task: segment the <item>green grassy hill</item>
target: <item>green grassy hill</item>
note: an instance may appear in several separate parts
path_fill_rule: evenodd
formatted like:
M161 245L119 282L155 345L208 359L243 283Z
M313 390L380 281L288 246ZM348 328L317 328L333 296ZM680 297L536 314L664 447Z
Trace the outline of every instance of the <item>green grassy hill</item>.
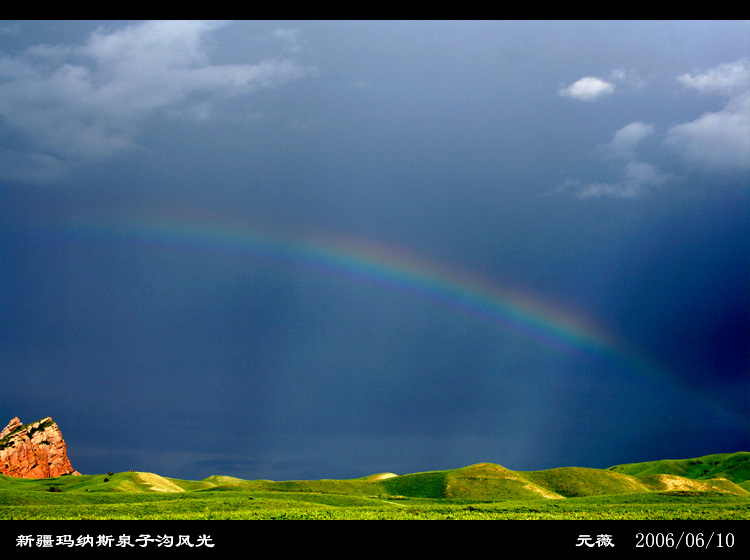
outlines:
M578 514L588 518L605 515L635 518L653 514L660 518L722 517L750 519L750 452L738 452L681 460L667 460L619 465L604 469L564 467L538 471L512 471L498 464L482 463L456 469L405 474L382 473L356 479L279 481L241 479L218 474L199 481L173 479L146 472L127 472L105 475L65 476L47 479L21 479L0 475L0 519L39 518L237 518L319 518L325 516L352 518L407 516L431 518L459 515L474 518L530 518L531 512L544 518L569 518Z
M723 478L738 484L750 481L750 452L738 452L736 453L714 454L692 459L672 460L663 460L619 465L610 467L609 471L632 475L654 475L658 474L675 475L691 479L700 480L715 478Z
M566 498L575 497L645 492L650 490L635 477L598 469L575 467L563 467L548 470L528 472L524 473L525 477L548 490Z
M618 465L605 469L566 467L537 471L512 471L498 464L482 463L456 469L398 475L385 473L347 480L308 480L290 481L246 480L217 474L200 481L179 480L144 472L126 472L109 475L66 476L49 479L21 479L0 475L0 491L99 492L151 492L170 493L200 491L259 491L323 493L368 496L494 501L547 498L551 499L651 492L685 491L700 492L725 492L743 496L750 495L750 451L711 455L693 459L656 461Z

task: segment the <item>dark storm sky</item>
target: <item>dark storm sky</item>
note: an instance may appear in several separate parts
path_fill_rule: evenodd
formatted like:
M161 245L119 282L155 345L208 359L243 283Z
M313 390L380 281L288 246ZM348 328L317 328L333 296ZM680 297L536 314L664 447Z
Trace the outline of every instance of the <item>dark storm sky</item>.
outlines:
M219 473L251 479L340 478L454 468L488 460L521 471L573 465L603 468L615 464L750 449L750 27L747 22L582 22L292 21L226 22L2 21L0 25L0 369L3 379L0 422L53 417L61 427L75 469L88 473L134 469L192 480ZM495 295L474 308L470 296L480 284ZM491 304L508 304L521 318L515 323ZM268 232L281 246L259 246L261 232ZM319 239L326 258L305 244Z

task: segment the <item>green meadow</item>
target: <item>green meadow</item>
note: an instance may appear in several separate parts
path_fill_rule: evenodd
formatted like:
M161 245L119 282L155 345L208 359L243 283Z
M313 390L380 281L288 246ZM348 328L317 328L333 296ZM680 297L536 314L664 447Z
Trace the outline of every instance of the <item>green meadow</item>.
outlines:
M248 480L215 475L200 481L178 480L144 472L130 472L37 479L19 479L0 475L0 520L269 520L274 519L387 520L484 519L539 520L562 519L585 520L750 520L750 452L736 452L683 460L669 460L619 465L604 469L566 467L537 471L512 471L496 464L484 463L456 469L397 475L387 472L357 479L288 481Z

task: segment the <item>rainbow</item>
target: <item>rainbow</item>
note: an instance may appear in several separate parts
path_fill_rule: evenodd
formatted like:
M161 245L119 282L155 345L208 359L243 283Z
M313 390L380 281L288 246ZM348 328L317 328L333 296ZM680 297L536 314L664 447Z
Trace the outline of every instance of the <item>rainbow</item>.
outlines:
M445 308L470 315L497 328L511 329L562 350L584 352L611 359L637 361L636 353L618 337L578 314L556 308L515 290L505 289L480 277L463 274L412 254L378 246L360 240L329 236L290 233L218 219L210 221L181 217L175 220L163 217L147 218L140 217L119 222L76 224L68 231L77 235L111 237L140 245L153 245L214 253L221 252L268 256L300 264L307 267L418 297Z

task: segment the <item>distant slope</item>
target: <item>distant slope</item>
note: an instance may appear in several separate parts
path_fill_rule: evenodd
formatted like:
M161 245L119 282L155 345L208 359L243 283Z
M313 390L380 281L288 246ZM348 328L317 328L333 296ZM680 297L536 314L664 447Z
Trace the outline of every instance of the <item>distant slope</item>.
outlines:
M662 474L667 475L675 475L696 480L704 480L714 478L724 478L736 484L740 484L750 481L750 452L737 452L733 453L714 454L691 459L673 460L664 460L636 463L618 465L610 467L608 471L637 476Z
M576 467L565 467L539 471L512 471L496 464L482 463L453 470L409 474L383 480L383 486L393 494L413 497L482 500L532 499L543 497L552 499L604 495L678 491L730 493L737 495L750 495L750 452L738 452L677 461L663 461L616 466L606 470Z
M322 494L393 500L415 498L457 501L495 502L512 500L561 499L591 496L662 493L690 493L750 497L750 452L711 455L693 459L657 461L619 465L604 469L564 467L538 471L512 471L500 465L489 463L481 463L456 469L399 475L384 473L349 480L313 480L291 481L245 480L227 476L212 476L200 481L177 480L145 472L126 472L109 475L64 476L46 479L19 479L0 475L0 504L18 501L18 493L59 492L119 492L152 494L161 493L233 491Z

